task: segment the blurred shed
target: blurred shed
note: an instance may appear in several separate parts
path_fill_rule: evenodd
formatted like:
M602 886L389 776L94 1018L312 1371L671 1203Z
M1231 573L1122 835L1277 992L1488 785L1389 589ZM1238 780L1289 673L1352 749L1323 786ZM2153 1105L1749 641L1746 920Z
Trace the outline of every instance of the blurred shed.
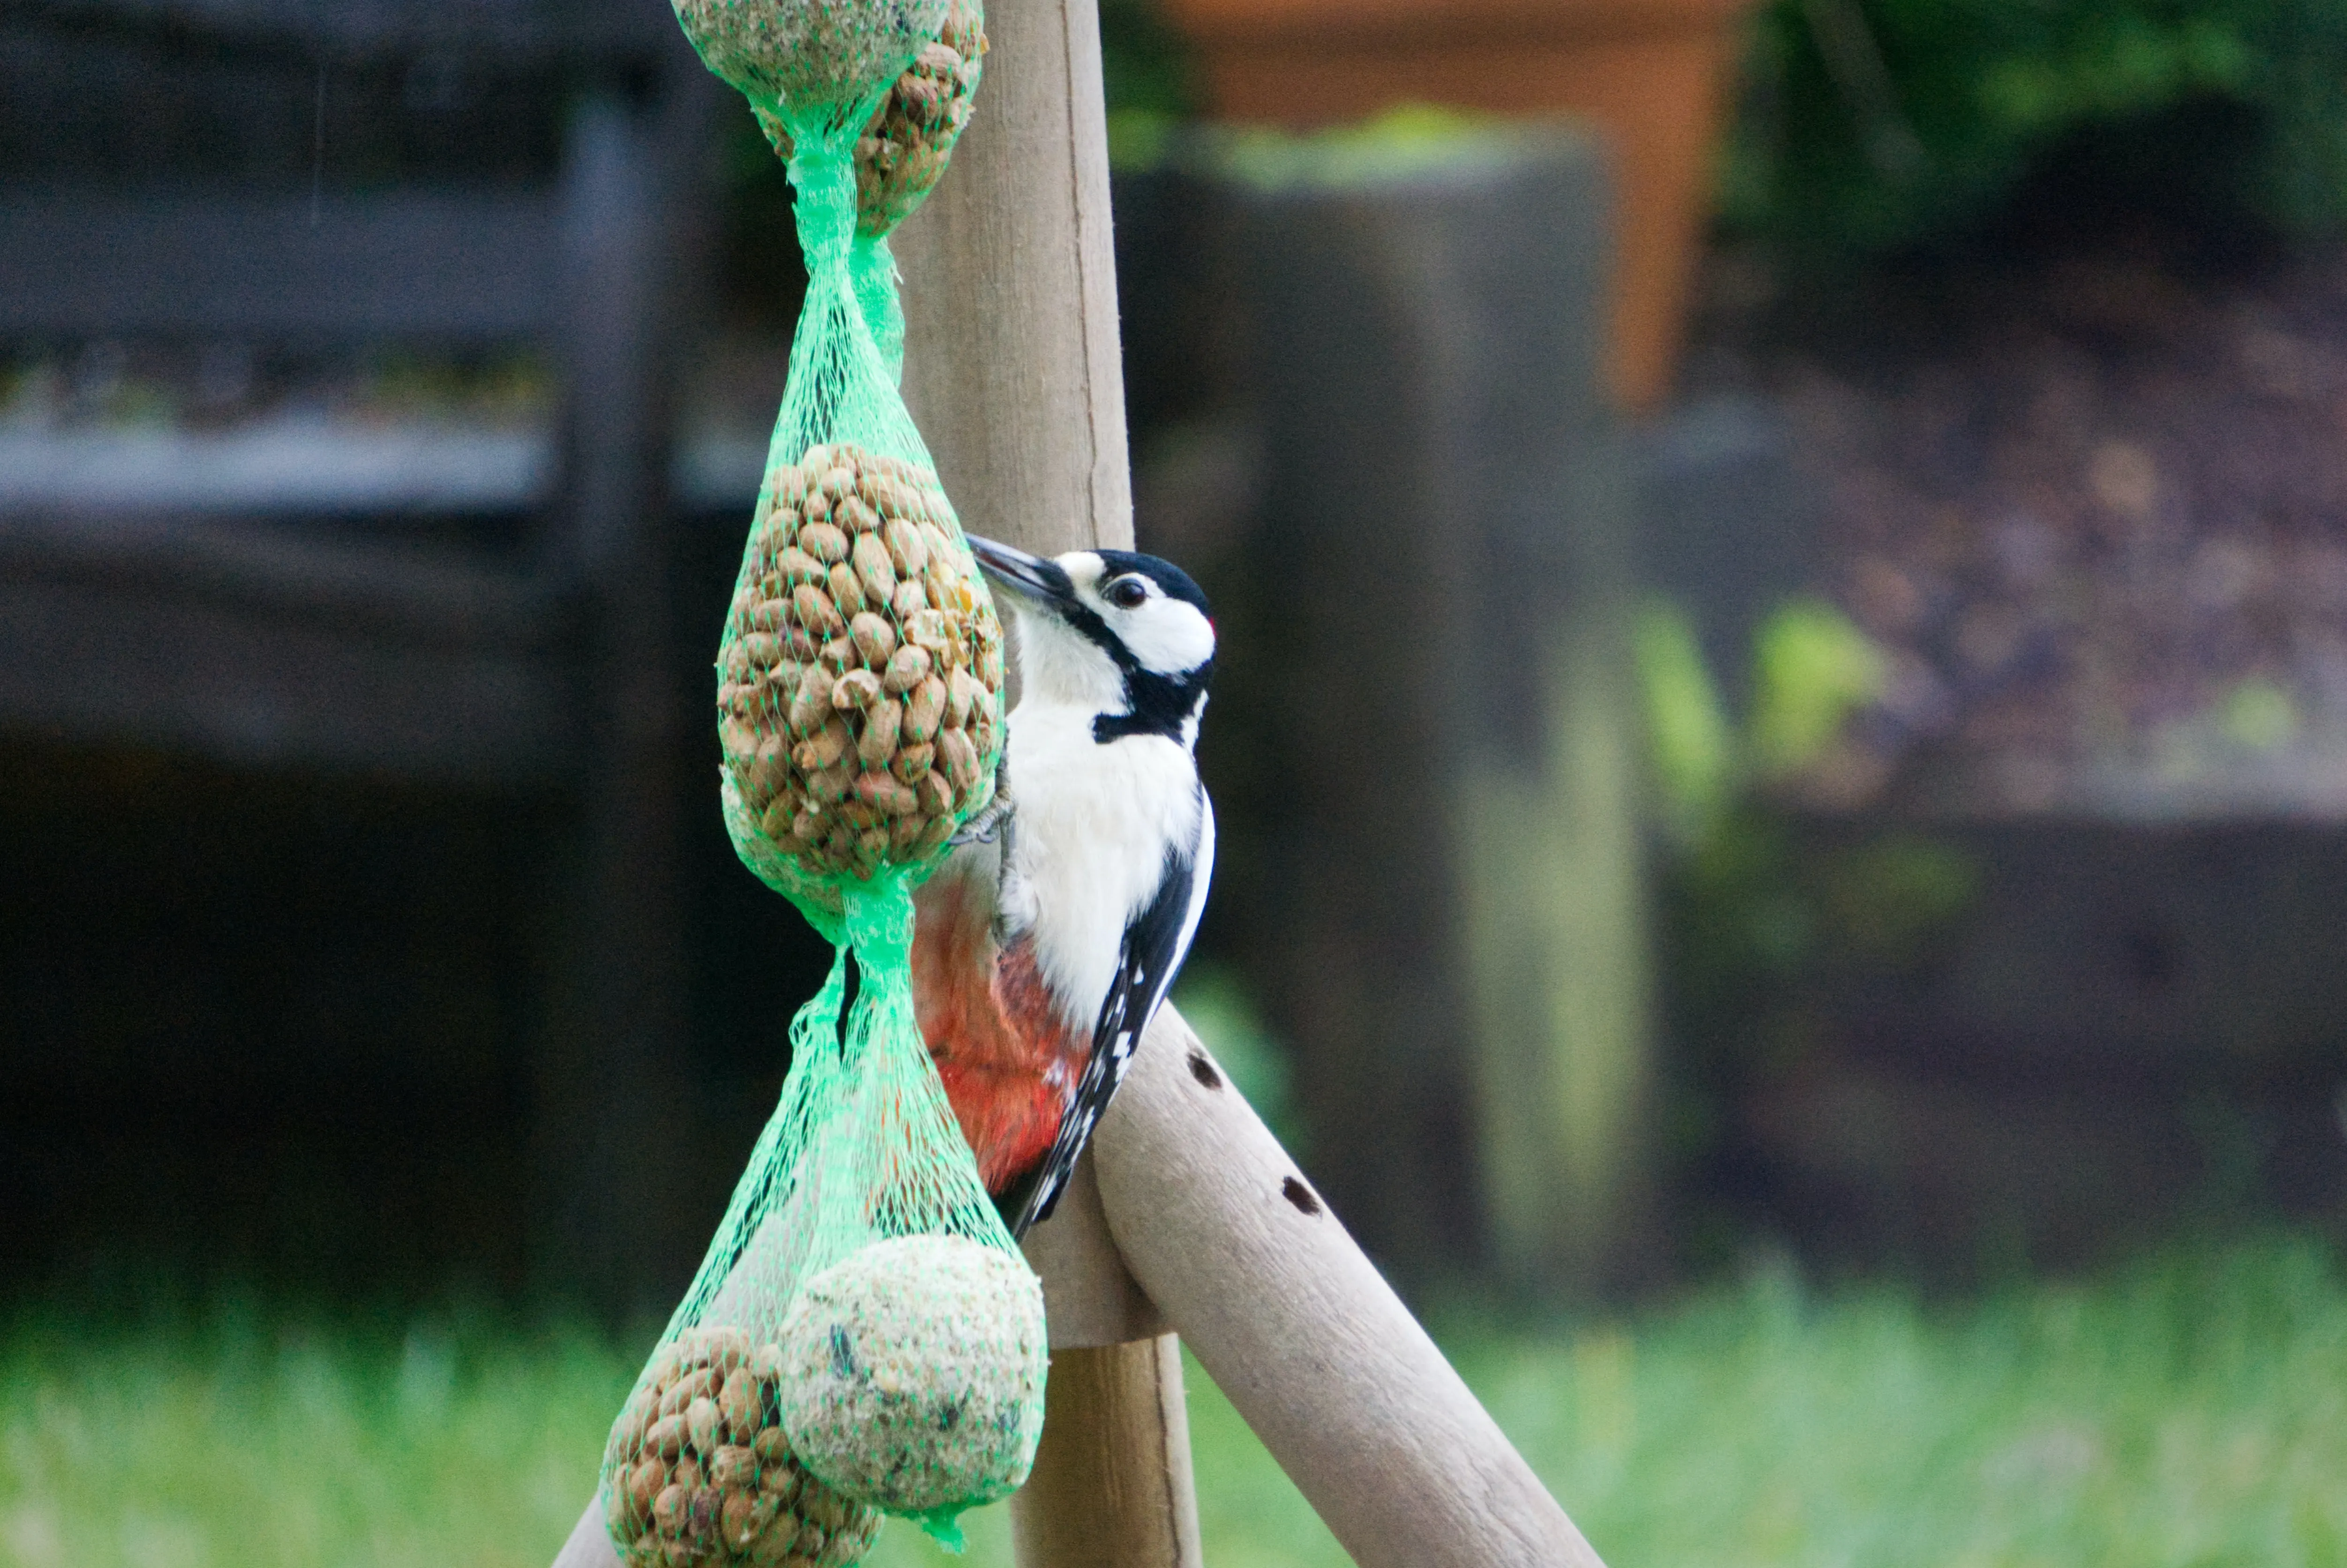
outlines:
M380 1183L275 1250L350 1252L358 1276L405 1262L510 1278L525 1248L513 1216L452 1235L451 1214L522 1186L536 1278L612 1302L655 1303L692 1260L658 1163L631 1156L680 1131L684 958L678 852L684 705L671 600L666 344L694 231L710 84L657 0L310 5L285 0L23 0L0 14L0 337L15 345L145 339L313 351L398 343L433 353L516 347L554 367L558 412L549 431L366 430L300 416L216 434L54 427L0 432L0 733L9 738L13 881L0 1174L22 1234L0 1235L10 1261L106 1243L108 1227L180 1236L210 1199L266 1229L275 1204L323 1202L313 1166L364 1125ZM354 949L373 921L396 971L373 972ZM530 1127L528 1171L507 1159L517 1119ZM497 1050L521 1031L538 1041L524 1066ZM232 1153L190 1143L209 1121Z

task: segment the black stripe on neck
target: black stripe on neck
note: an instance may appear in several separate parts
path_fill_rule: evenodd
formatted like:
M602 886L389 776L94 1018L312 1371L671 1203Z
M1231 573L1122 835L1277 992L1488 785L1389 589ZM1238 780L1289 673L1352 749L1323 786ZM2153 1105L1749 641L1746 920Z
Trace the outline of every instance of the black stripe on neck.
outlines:
M1160 735L1180 742L1184 741L1184 727L1193 717L1212 672L1212 660L1195 670L1179 677L1160 676L1133 667L1123 670L1128 709L1123 714L1098 714L1092 723L1095 742L1103 744L1132 735Z
M1071 599L1056 608L1066 622L1107 654L1122 677L1128 705L1126 713L1096 715L1093 724L1094 741L1103 744L1132 735L1163 735L1180 742L1184 723L1192 715L1210 679L1214 662L1211 657L1196 669L1174 677L1146 671L1096 612Z

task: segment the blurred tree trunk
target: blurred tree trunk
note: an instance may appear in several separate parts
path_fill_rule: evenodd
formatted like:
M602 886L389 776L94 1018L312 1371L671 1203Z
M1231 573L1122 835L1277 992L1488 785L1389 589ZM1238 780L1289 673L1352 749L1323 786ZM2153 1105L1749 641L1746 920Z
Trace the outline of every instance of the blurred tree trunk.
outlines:
M1241 613L1254 624L1255 681L1272 680L1261 826L1273 852L1264 958L1276 1021L1295 1045L1316 1179L1365 1244L1405 1280L1427 1281L1479 1256L1529 1289L1596 1288L1632 1267L1644 1197L1643 1140L1652 1040L1635 701L1629 660L1631 497L1621 432L1603 396L1600 361L1607 249L1604 172L1590 142L1559 131L1523 131L1465 141L1449 157L1239 189L1234 255L1247 270L1265 444L1262 548Z

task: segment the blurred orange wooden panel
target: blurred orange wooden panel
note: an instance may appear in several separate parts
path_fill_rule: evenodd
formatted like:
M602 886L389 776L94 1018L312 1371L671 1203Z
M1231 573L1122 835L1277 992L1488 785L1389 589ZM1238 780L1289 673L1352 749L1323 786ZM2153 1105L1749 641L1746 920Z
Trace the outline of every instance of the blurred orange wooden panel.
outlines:
M1614 395L1633 412L1651 412L1667 395L1681 340L1708 192L1709 159L1748 0L1165 0L1170 15L1199 50L1212 111L1217 118L1306 128L1359 119L1404 103L1429 103L1508 115L1576 115L1607 137L1614 159L1618 216L1608 374Z

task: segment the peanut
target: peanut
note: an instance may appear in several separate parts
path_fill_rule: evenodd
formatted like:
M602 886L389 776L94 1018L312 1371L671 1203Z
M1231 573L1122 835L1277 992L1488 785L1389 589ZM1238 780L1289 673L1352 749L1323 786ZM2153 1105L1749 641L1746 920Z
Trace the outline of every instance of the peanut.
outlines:
M904 733L914 742L926 742L932 739L938 732L949 699L948 683L932 676L920 682L908 698ZM926 650L909 650L926 655Z
M825 566L847 560L850 548L846 534L840 528L828 522L810 522L801 528L797 540L798 548Z
M901 745L889 765L889 771L899 780L907 784L915 784L930 770L935 755L935 745L925 743Z
M834 682L832 674L820 665L812 665L805 672L791 704L788 720L791 730L803 734L811 733L827 722L831 712L830 698Z
M919 800L915 791L884 773L867 772L859 776L856 788L860 802L867 805L876 815L869 825L879 826L880 819L908 816L919 809Z
M801 1535L803 1523L794 1513L779 1509L776 1516L769 1522L763 1533L751 1542L747 1550L750 1562L761 1568L773 1568L790 1560Z
M894 630L882 615L867 611L856 615L850 625L850 631L866 663L876 668L887 666L897 650L898 641Z
M693 1447L700 1454L706 1456L714 1453L722 1429L721 1419L715 1401L705 1395L693 1399L685 1411L686 1424Z
M763 1424L767 1411L766 1397L757 1378L746 1367L739 1368L729 1376L718 1398L719 1407L735 1443L746 1446Z
M866 711L864 724L857 743L858 757L867 770L885 767L897 751L903 712L903 703L896 698L883 696L876 699Z
M681 1484L671 1484L662 1490L656 1499L652 1512L655 1524L661 1534L673 1538L682 1534L686 1524L692 1491Z
M649 1520L661 1491L670 1483L668 1468L657 1458L647 1458L635 1465L628 1473L626 1482L627 1492L636 1517Z
M947 777L958 792L969 789L977 782L980 773L978 753L969 735L962 730L948 729L940 732L938 743L939 758Z
M849 727L843 718L835 712L820 729L798 744L792 753L792 762L803 774L819 773L836 764L846 753L852 742Z
M688 1373L672 1385L662 1397L658 1409L661 1415L665 1416L679 1413L688 1407L692 1400L710 1391L715 1385L715 1376L704 1367Z
M844 562L829 568L828 579L831 597L840 615L851 616L866 609L867 602L861 580L850 565Z
M956 669L949 673L948 680L948 696L945 707L944 724L947 729L959 730L966 727L973 711L983 703L988 692L979 679L963 670Z
M928 677L932 661L928 651L915 646L900 647L888 660L882 679L884 690L893 694L902 695L921 685Z
M708 1473L711 1483L722 1489L747 1490L754 1488L758 1471L758 1462L751 1448L736 1445L719 1447L712 1456Z
M887 548L877 534L868 532L858 535L851 552L852 561L862 583L866 598L876 605L892 604L898 579L894 563Z
M845 629L845 622L831 599L819 588L812 584L804 584L794 589L792 603L801 622L823 636L835 636Z
M949 817L955 804L953 787L943 775L934 771L922 775L917 783L923 811L933 819Z
M737 1492L725 1497L721 1514L721 1539L726 1547L743 1552L771 1526L780 1511L779 1500L770 1497L761 1497L752 1493Z
M836 710L869 709L881 699L880 679L868 670L856 669L841 675L832 687L831 702Z
M892 517L883 525L882 537L898 577L909 579L919 576L928 564L929 551L917 526L901 517Z
M854 787L856 774L852 766L844 758L841 764L830 769L810 775L808 779L808 793L817 802L824 804L833 804L846 799Z

